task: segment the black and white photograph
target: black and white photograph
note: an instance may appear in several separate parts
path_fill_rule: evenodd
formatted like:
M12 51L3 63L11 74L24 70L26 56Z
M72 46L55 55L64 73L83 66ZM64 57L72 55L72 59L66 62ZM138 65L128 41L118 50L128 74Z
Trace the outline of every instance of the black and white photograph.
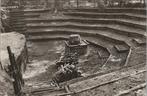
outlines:
M0 96L147 96L146 87L146 75L147 67L146 63L147 57L146 58L147 51L146 41L147 33L147 0L0 0Z

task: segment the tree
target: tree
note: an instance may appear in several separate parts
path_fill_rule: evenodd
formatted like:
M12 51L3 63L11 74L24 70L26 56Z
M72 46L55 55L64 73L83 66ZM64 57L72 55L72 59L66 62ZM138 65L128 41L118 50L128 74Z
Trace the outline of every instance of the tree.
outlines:
M59 10L62 9L62 3L61 2L63 1L59 0L54 0L53 5L54 3L53 10L53 11L55 14L58 13Z

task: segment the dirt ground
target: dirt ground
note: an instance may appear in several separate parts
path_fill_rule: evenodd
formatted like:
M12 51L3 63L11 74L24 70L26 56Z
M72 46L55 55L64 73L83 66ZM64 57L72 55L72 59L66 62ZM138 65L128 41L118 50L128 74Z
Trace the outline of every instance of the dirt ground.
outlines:
M24 78L26 82L26 86L35 87L37 87L37 84L41 84L42 82L46 82L44 85L44 87L48 81L49 82L52 77L52 76L57 70L55 66L55 62L58 60L61 55L61 54L64 50L64 41L58 41L58 40L56 41L34 42L28 42L27 47L28 45L29 57L29 64L27 65L27 69L23 77ZM80 57L78 66L79 70L81 70L84 75L88 75L92 74L97 71L99 70L102 65L100 62L100 58L99 60L97 52L99 49L94 47L90 45L89 45L87 53L83 56Z
M47 87L51 85L49 83L53 75L57 70L55 66L55 63L59 58L64 50L65 46L64 47L64 42L62 39L61 41L57 40L56 41L52 40L51 41L29 42L28 42L29 60L29 64L27 65L27 69L23 77L24 77L26 83L26 88L28 87L32 89L34 88ZM97 52L101 50L100 48L97 48L93 46L89 45L87 53L83 56L80 57L78 67L82 72L85 75L91 75L96 72L100 70L103 64L101 64L98 56ZM118 83L116 81L116 84L112 84L91 90L88 91L77 95L80 96L103 96L102 94L108 94L105 96L110 96L109 91L113 92L112 93L112 94L117 93L117 88L128 88L129 90L129 83L132 82L132 78L128 78L127 80L123 80ZM145 58L145 53L143 52L146 52L143 45L143 47L139 48L140 47L133 49L133 52L131 56L132 56L129 62L131 65L139 63L144 62ZM139 78L141 78L141 79L137 79L133 81L135 85L139 84L145 80L145 76L143 75L138 75ZM112 87L114 87L115 88L107 91L105 90L100 90L103 89L107 89ZM134 63L134 58L136 58L136 60L144 60ZM142 54L141 56L136 54ZM132 94L136 94L134 93L129 93ZM98 95L98 94L100 94L102 95ZM129 96L134 96L132 95L131 95ZM143 59L140 59L141 58ZM106 92L108 93L105 93Z

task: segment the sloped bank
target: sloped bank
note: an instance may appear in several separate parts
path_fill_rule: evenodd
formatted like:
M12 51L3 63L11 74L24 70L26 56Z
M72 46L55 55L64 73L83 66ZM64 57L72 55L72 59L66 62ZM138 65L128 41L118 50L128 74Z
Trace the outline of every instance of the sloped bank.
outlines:
M12 80L14 79L10 78L6 71L7 69L8 71L8 65L10 65L9 57L8 54L7 50L7 46L10 46L11 50L14 54L15 56L16 62L18 65L21 71L24 72L26 68L27 57L27 53L26 40L24 35L14 32L10 32L12 33L6 33L0 34L0 57L1 55L0 62L0 85L3 85L1 86L0 87L0 96L14 96L12 95L13 93Z

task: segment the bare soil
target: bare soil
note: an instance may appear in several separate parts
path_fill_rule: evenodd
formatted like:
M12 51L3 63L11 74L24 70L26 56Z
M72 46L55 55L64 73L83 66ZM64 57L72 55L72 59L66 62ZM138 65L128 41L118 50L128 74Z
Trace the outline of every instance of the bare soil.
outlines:
M54 41L50 40L52 41L34 42L28 42L28 46L29 56L29 64L27 65L27 69L23 77L25 77L24 78L26 82L26 86L29 87L39 87L40 85L41 83L44 87L47 84L49 84L49 82L51 79L53 75L57 70L55 66L55 62L58 60L61 55L61 54L64 50L64 41ZM102 49L98 48L97 48L91 45L89 45L87 53L83 56L80 57L78 66L79 70L81 70L84 75L88 75L92 74L96 72L101 68L103 64L102 64L101 60L100 60L97 52ZM44 81L44 84L42 84L43 83ZM39 86L38 85L39 83Z

